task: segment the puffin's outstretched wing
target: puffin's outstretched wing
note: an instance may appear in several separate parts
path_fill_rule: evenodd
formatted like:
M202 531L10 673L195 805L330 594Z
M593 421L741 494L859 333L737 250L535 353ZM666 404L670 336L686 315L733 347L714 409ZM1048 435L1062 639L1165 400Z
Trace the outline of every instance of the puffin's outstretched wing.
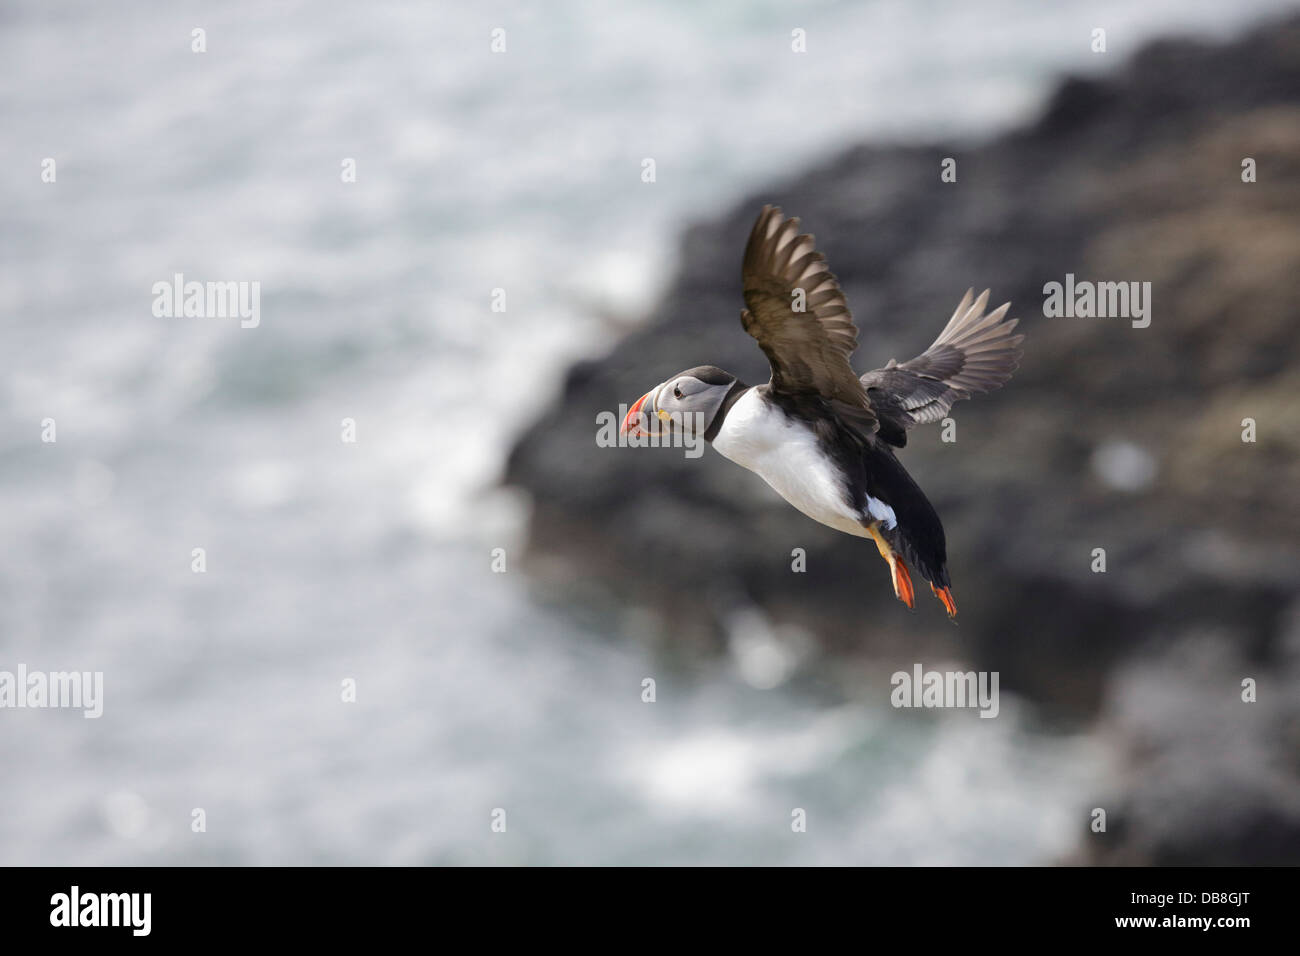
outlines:
M857 332L844 296L821 254L816 251L812 235L800 235L798 218L785 219L779 207L767 205L761 211L746 246L742 269L744 296L747 307L741 315L744 329L756 339L771 364L771 390L790 394L815 393L828 400L859 428L871 433L876 428L875 416L866 392L848 361L857 344Z
M880 423L880 438L900 447L906 444L906 429L943 418L955 402L1002 386L1020 364L1022 334L1013 334L1018 319L1005 320L1010 302L985 315L989 293L987 289L976 299L969 289L945 328L924 353L899 365L892 359L887 366L864 374L861 378Z

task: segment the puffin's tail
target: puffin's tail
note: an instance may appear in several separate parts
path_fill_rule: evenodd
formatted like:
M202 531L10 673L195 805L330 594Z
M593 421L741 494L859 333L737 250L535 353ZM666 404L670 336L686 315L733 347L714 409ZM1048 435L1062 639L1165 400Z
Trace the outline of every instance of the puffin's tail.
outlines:
M957 614L946 563L946 542L944 530L936 511L919 487L892 453L874 455L870 463L871 482L875 487L872 494L891 505L897 521L893 528L880 528L888 543L929 582L932 591L943 604L950 618Z

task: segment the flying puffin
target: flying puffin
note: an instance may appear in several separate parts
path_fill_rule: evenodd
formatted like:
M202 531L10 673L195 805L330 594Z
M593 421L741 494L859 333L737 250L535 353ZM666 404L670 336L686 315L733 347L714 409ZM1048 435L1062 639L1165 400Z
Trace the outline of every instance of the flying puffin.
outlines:
M676 374L642 396L628 411L620 431L656 435L676 428L700 435L720 454L759 475L790 504L814 520L843 532L872 539L889 566L895 595L911 609L915 598L907 564L915 565L952 618L957 614L946 563L945 533L936 511L895 455L914 425L942 420L954 402L1001 387L1019 365L1023 335L1013 334L1018 319L1005 319L1010 303L985 314L989 291L975 298L969 289L938 338L920 356L857 376L848 360L857 346L857 331L844 295L810 235L799 235L799 219L784 217L779 207L768 205L759 215L744 251L742 324L768 358L772 373L767 385L749 386L721 368L701 365Z

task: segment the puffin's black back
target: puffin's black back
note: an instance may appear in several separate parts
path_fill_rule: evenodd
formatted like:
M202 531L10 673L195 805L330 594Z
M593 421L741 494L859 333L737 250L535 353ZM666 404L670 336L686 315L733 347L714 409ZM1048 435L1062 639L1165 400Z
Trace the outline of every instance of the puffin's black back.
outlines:
M888 445L854 418L854 412L819 395L782 393L762 385L766 397L793 419L800 421L812 429L822 450L838 467L845 477L850 504L859 512L867 513L867 495L887 503L893 510L898 524L892 529L881 528L882 535L924 578L938 588L951 586L946 565L946 538L940 519L929 501Z

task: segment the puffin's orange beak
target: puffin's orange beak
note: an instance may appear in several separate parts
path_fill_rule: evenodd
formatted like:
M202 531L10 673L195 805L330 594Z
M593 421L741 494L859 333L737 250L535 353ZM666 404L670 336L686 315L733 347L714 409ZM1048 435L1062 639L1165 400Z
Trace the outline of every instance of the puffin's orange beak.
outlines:
M643 405L653 392L647 392L630 408L624 420L620 429L620 434L637 433L641 430L640 426L641 410Z

